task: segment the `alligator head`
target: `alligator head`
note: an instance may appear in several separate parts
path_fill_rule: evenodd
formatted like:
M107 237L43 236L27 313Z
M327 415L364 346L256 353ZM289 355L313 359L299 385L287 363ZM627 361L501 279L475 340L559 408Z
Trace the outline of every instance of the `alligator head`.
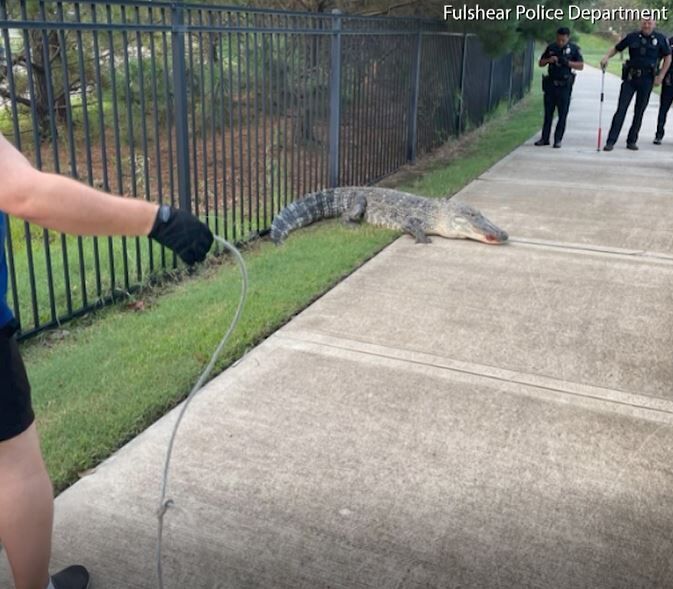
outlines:
M470 239L490 244L501 244L506 243L509 237L506 231L502 230L491 222L478 210L466 204L448 199L442 199L437 218L437 231L439 235L448 238L457 238Z

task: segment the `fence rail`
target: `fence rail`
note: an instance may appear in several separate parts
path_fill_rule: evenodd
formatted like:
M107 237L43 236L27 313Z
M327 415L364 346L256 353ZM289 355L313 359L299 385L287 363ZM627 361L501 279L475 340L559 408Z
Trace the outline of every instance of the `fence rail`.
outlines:
M0 129L40 169L67 174L104 190L188 209L206 220L215 232L237 242L266 232L275 214L288 203L306 193L328 186L372 183L467 129L481 124L488 112L504 101L514 102L522 97L531 84L533 48L494 58L487 56L476 36L450 33L434 20L307 13L142 0L0 0ZM176 257L145 238L85 238L60 235L11 218L8 225L8 258L10 273L10 299L25 338L130 293L147 278L177 268Z

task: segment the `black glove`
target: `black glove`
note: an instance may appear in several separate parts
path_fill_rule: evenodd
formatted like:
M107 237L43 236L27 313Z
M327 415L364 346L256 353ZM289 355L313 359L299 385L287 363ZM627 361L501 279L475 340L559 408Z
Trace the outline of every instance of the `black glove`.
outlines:
M149 237L172 250L188 265L203 261L211 247L214 240L213 234L207 226L190 213L161 204Z

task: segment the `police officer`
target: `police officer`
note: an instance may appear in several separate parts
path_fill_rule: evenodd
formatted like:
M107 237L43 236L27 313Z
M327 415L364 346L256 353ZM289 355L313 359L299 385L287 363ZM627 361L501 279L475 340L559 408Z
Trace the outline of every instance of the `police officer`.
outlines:
M661 84L669 68L671 61L671 49L666 38L655 30L655 19L642 19L640 31L630 33L615 45L601 60L602 69L606 67L610 58L627 48L629 49L629 57L622 69L622 83L617 110L613 118L604 151L611 151L616 143L624 122L626 113L635 93L636 99L633 121L627 137L627 149L637 150L638 135L653 86ZM658 67L662 58L663 62L659 71Z
M662 82L662 89L659 108L657 129L654 141L654 145L660 145L664 136L665 130L665 126L668 112L673 101L673 68L669 68ZM673 48L673 37L670 37L668 41L670 46Z
M582 70L584 66L583 59L578 46L569 42L570 30L564 26L557 30L556 42L547 46L539 61L539 67L548 66L548 74L543 77L544 103L544 120L541 138L534 145L539 146L549 145L554 110L558 110L558 120L554 134L554 148L560 148L565 129L575 75L573 70Z

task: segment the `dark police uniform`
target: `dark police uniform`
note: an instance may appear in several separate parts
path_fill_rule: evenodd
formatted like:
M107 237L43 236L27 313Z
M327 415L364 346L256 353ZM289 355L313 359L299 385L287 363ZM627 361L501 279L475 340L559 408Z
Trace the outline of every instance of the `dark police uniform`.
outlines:
M629 49L629 59L623 66L623 80L619 97L618 108L613 118L607 141L611 145L616 143L624 122L626 112L635 93L636 99L633 121L627 137L627 145L636 145L644 113L649 101L660 59L672 53L667 39L661 34L655 31L648 36L637 30L629 34L616 44L615 49L620 52L627 48Z
M30 388L23 363L19 354L17 343L14 336L17 326L6 300L8 280L7 263L5 253L5 244L7 216L0 210L0 442L8 440L25 431L33 423L34 415L31 403L31 395Z
M657 131L656 134L656 139L660 140L664 137L667 115L673 101L673 67L670 67L663 81L659 107ZM669 37L668 42L670 47L673 47L673 37Z
M560 143L564 135L571 96L575 75L567 62L584 62L578 46L572 43L567 43L563 48L553 43L548 45L540 59L546 59L555 55L560 59L557 64L549 63L547 76L543 77L544 105L545 113L542 134L542 141L549 142L554 111L558 110L558 120L554 135L554 143Z

